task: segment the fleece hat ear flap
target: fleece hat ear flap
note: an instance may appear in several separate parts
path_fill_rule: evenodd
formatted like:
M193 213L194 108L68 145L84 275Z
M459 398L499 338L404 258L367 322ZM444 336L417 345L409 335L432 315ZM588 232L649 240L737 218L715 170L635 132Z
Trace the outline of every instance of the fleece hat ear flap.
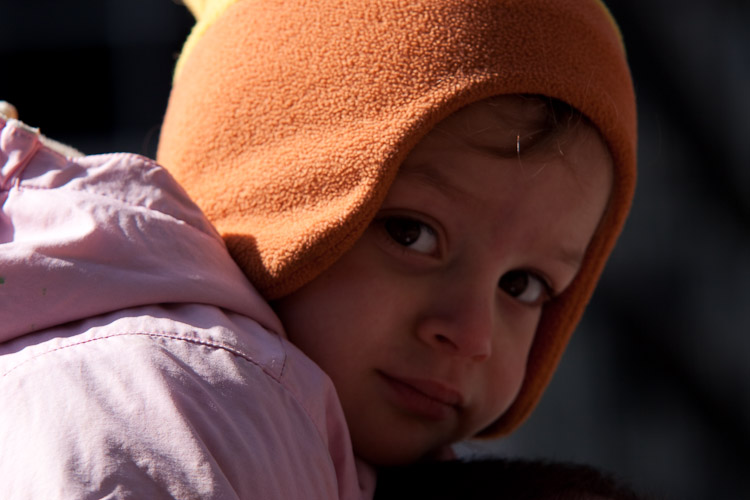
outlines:
M237 0L209 9L210 1L195 5L216 18L193 32L182 56L162 131L157 160L169 168L224 236L229 251L256 287L269 299L283 297L310 282L352 246L375 216L404 158L417 142L442 119L469 103L502 94L537 94L559 99L579 110L596 126L609 149L615 166L614 184L607 211L589 247L580 272L568 290L545 307L529 357L524 383L513 405L484 434L495 435L510 432L531 412L548 382L581 315L624 222L635 187L636 122L633 89L619 32L606 8L597 0L425 0L376 2L361 0Z

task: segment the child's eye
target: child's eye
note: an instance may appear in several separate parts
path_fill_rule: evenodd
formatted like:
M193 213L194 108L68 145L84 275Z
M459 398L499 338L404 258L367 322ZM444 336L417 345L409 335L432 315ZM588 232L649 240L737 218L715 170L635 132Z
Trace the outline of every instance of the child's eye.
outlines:
M504 274L501 278L498 286L509 295L522 303L530 305L536 305L541 303L552 296L551 290L549 286L543 279L528 271L522 270L515 270Z
M433 254L437 251L438 245L438 239L434 230L429 226L415 219L404 217L388 217L383 223L386 231L393 240L400 245L420 253L429 254Z

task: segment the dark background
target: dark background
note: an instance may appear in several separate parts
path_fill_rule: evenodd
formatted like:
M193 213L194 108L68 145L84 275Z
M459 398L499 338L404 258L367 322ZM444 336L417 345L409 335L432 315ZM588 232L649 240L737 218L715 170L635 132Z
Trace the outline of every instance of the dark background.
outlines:
M639 102L639 184L630 220L582 324L563 359L557 375L534 415L517 433L498 443L462 446L463 454L541 457L590 463L615 473L640 489L679 499L750 499L750 96L750 1L611 0L607 1L624 34ZM193 21L185 8L169 0L0 0L0 98L15 104L23 120L49 136L89 153L131 151L154 157L161 118L166 105L174 60Z

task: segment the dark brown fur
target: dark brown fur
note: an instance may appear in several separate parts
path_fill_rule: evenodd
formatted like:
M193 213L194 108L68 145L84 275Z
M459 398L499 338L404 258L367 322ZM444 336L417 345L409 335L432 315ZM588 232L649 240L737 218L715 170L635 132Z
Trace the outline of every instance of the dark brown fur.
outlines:
M537 461L496 459L466 462L456 461L422 463L402 467L382 469L378 476L378 483L375 500L418 499L439 500L443 499L458 500L486 499L513 500L644 500L648 498L638 495L628 487L616 481L613 477L589 466L565 463Z

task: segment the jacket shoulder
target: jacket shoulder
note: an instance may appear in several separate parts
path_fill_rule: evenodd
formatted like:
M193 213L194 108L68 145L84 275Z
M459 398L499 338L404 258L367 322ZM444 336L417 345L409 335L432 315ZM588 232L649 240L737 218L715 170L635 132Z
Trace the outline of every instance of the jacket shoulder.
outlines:
M328 431L320 422L346 428L333 388L322 383L310 400L299 398L295 379L311 368L294 353L289 357L286 343L247 318L229 315L208 306L184 306L171 311L143 308L81 323L81 332L67 336L61 331L39 336L37 343L3 357L0 397L6 403L0 413L0 475L8 490L24 497L34 491L37 497L54 498L62 491L69 497L111 493L116 490L147 498L186 498L253 497L256 491L265 491L264 498L337 498L339 493L337 464L328 446ZM195 316L202 317L203 325L188 321ZM356 475L351 457L347 473ZM309 400L328 402L313 408Z

